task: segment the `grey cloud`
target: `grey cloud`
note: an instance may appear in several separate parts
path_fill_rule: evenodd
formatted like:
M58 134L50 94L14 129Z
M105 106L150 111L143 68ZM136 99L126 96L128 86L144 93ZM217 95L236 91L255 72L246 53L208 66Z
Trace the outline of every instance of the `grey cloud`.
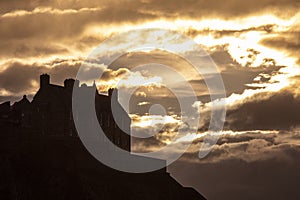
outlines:
M226 95L229 96L234 93L239 94L240 94L246 89L255 89L257 88L250 87L245 84L250 84L254 82L253 79L258 76L262 73L264 74L268 74L270 77L278 73L279 69L283 67L281 66L273 66L265 67L267 66L262 66L255 68L249 68L241 67L233 65L226 65L225 69L222 70L220 74L221 74L224 84L226 92ZM189 82L194 85L196 85L194 87L202 85L203 88L205 88L205 84L204 80L193 80ZM261 79L259 83L268 83L269 79ZM206 76L209 78L214 79L215 77L212 73L211 76Z
M169 166L168 170L170 174L186 186L191 186L195 188L209 199L286 199L294 199L300 196L297 184L300 177L298 170L300 164L299 159L300 147L299 132L291 131L282 131L277 134L270 133L268 134L257 132L250 132L235 136L223 135L208 156L201 160L198 157L198 152L200 140L196 141L192 147L180 159Z
M298 182L300 177L298 172L300 164L299 159L299 149L290 149L282 150L282 154L289 156L291 160L290 162L286 162L286 160L279 160L275 158L271 158L248 163L242 160L234 158L215 163L186 163L186 161L178 161L168 167L168 170L171 174L174 177L184 185L193 187L209 199L228 199L232 200L247 199L295 199L299 198L300 194L298 187Z
M289 130L299 126L300 124L300 97L294 89L292 85L290 88L286 88L278 92L263 92L250 97L244 99L242 103L230 106L227 107L226 115L226 119L224 125L224 130L244 131L255 130ZM202 116L202 125L199 130L202 132L207 130L209 126L209 115L207 115L211 113L207 113Z
M227 111L227 116L225 126L226 128L234 130L270 130L274 129L281 130L287 130L293 127L300 125L300 98L291 93L287 91L283 91L280 93L276 93L272 94L269 98L262 100L261 95L267 95L265 94L259 94L253 97L251 101L246 102L234 109Z
M75 77L81 62L71 62L66 60L64 61L55 61L51 64L47 63L52 67L47 67L41 64L33 64L31 65L27 64L23 64L19 62L8 63L6 69L0 72L0 87L8 91L17 96L23 94L31 90L38 89L32 84L32 80L33 81L39 82L39 75L43 73L48 73L52 76L51 78L53 83L63 84L64 79L68 77Z
M1 88L13 93L17 93L21 92L26 91L32 87L31 82L33 80L38 80L38 76L42 71L42 69L38 67L27 66L20 63L12 63L10 67L1 72L0 77L0 82Z

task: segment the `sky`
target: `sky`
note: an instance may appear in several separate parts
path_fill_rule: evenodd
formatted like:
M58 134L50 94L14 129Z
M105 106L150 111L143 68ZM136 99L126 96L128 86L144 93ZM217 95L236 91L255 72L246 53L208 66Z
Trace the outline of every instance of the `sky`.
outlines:
M107 48L107 54L97 63L88 62L90 69L102 70L104 75L100 78L91 77L89 81L96 79L97 88L102 92L117 85L125 91L138 87L130 100L129 110L132 120L132 130L145 135L157 134L147 139L135 139L133 149L138 152L154 151L169 144L180 127L185 127L180 115L179 104L175 94L168 88L172 86L181 95L188 98L191 94L183 85L188 83L194 91L196 98L192 105L201 116L196 132L187 131L185 137L174 142L180 143L191 142L190 147L180 159L169 166L168 170L174 178L184 185L193 187L209 199L293 199L300 194L297 188L300 149L300 91L298 87L300 80L300 0L255 0L251 1L231 0L224 1L210 0L163 0L99 0L0 0L0 102L20 100L25 93L31 99L39 87L39 74L50 73L52 83L61 85L66 78L75 78L79 69L93 50L108 39L131 30L153 28L162 28L176 32L188 37L201 47L214 62L224 82L226 114L223 131L219 139L209 155L202 159L198 158L199 149L207 134L210 121L212 104L209 91L205 83L204 77L213 81L217 75L208 71L202 77L195 71L189 62L175 54L160 50L155 50L126 53L111 63L106 63L114 51L130 47L123 44L129 41L161 41L176 47L182 45L181 41L169 35L128 35ZM159 64L168 66L183 76L182 80ZM161 109L151 109L153 104L161 104L165 109L165 113L160 113Z

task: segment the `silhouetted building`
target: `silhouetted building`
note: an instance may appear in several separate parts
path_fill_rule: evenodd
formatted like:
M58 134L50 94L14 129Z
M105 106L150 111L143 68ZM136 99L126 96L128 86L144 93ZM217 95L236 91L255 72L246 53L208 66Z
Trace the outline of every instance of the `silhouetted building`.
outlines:
M73 86L89 94L93 92L92 94L95 95L95 108L98 119L96 123L100 123L101 127L111 141L116 145L125 150L130 151L130 134L129 136L131 119L122 107L117 100L118 96L113 94L113 88L108 91L108 96L100 94L97 89L95 83L91 87L84 84L80 85L79 80L70 79L66 79L63 86L51 84L49 74L42 74L40 77L40 88L33 98L31 103L24 94L23 99L15 103L11 107L9 101L0 105L0 128L4 129L5 128L10 127L13 132L27 132L45 135L70 136L77 136L76 129L74 123L72 109L72 94ZM112 101L118 115L113 117L111 107ZM118 119L118 124L115 122L114 117ZM126 130L126 133L121 130Z
M12 126L11 120L12 122L11 112L11 108L9 100L8 102L3 102L5 103L0 104L0 126L2 131L5 132Z
M74 121L78 117L78 113L72 113L72 95L74 86L83 94L90 95L95 98L95 109L98 120L90 123L99 123L107 136L114 144L130 152L130 136L122 131L129 133L131 120L118 101L118 91L113 89L108 90L108 96L99 94L96 87L95 82L91 87L84 84L80 85L79 81L72 79L66 79L63 86L51 84L49 75L43 73L40 77L40 88L33 98L31 103L24 94L22 99L12 105L8 102L0 104L0 137L5 139L1 141L1 155L8 155L0 164L1 177L0 188L0 199L109 199L206 199L194 190L195 189L183 187L174 180L166 171L166 167L153 172L140 174L120 172L104 165L88 153L77 136ZM143 157L144 163L155 162L166 166L165 160ZM111 107L118 114L113 117ZM120 127L116 124L115 120L119 122ZM126 159L124 163L130 164ZM85 120L91 120L88 116Z

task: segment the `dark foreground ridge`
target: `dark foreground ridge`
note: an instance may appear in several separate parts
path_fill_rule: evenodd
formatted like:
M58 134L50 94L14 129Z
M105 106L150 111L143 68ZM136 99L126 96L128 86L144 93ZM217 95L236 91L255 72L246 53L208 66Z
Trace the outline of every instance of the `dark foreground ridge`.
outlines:
M188 199L206 199L193 189L183 187L172 178L168 173L160 171L140 174L135 174L120 172L105 166L91 156L83 146L78 138L47 136L11 136L7 137L2 135L0 145L0 154L1 158L0 165L0 171L1 175L0 184L0 199L11 200L9 199L34 200L38 200L42 199L47 200L59 199L82 200L119 199L138 200L142 199L147 200L161 199L165 200Z

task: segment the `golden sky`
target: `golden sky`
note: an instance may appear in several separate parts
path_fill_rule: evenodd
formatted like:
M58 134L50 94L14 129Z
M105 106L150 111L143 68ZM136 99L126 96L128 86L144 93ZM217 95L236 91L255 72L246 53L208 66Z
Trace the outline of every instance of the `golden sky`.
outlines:
M227 98L227 106L234 107L250 100L254 96L264 99L282 91L288 91L297 97L298 91L295 87L299 73L299 40L300 22L299 1L277 1L263 0L250 2L233 0L226 1L226 4L218 1L164 1L152 0L130 1L95 1L89 0L77 1L73 0L67 1L45 1L39 0L17 1L0 1L1 10L0 31L0 41L1 45L0 54L0 101L11 100L16 100L24 94L33 95L38 89L38 75L45 72L51 75L53 83L61 84L66 77L75 77L79 67L94 48L110 37L133 29L150 28L163 28L177 31L190 37L206 50L216 64L222 76L225 86ZM105 90L125 78L123 85L131 86L138 81L152 80L158 82L171 81L162 71L160 76L129 71L132 63L143 63L147 60L158 63L164 60L166 64L184 73L188 80L195 90L202 110L209 108L208 93L203 79L195 74L184 60L173 62L176 58L161 52L127 54L113 63L118 70L111 69L105 72L105 79L98 83L99 89ZM169 39L165 36L163 40L175 45L180 44L175 40ZM151 96L160 98L164 92L152 92ZM111 50L121 48L120 43L115 43ZM144 41L156 39L151 36L147 36ZM156 91L165 91L158 84ZM125 42L133 38L129 36L121 42ZM144 96L146 91L140 91Z

